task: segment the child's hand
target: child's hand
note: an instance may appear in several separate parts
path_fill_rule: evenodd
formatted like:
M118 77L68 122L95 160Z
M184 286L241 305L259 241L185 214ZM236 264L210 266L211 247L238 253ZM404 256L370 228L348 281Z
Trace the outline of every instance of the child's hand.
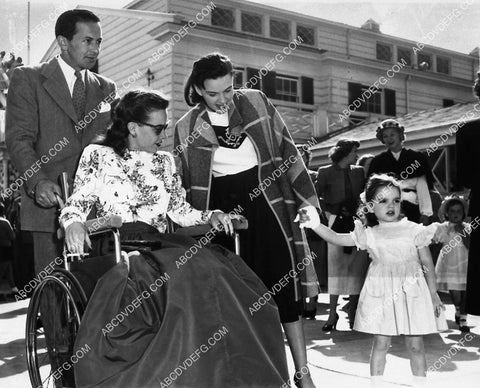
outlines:
M439 317L443 309L444 312L446 308L445 307L443 303L441 302L440 297L439 297L437 292L431 293L433 305L436 318L437 317Z
M314 229L320 225L320 219L316 209L312 206L307 206L299 210L294 222L300 222L299 228L305 228L305 227Z

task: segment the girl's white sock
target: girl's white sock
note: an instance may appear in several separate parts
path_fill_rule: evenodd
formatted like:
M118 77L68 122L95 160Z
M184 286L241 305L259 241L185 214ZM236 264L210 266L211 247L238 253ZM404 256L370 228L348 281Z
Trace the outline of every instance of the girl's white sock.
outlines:
M427 382L427 377L425 376L413 376L413 387L420 387L424 388L428 387Z

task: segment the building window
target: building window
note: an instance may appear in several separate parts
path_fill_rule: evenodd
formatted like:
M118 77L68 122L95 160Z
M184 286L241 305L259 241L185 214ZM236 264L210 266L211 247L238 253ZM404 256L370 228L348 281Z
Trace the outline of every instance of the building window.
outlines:
M377 43L376 48L376 56L377 60L388 61L386 62L391 62L392 58L392 47L389 45L384 44L380 43Z
M212 25L225 28L234 29L235 20L233 11L230 9L216 7L212 10L211 17L211 21Z
M388 116L396 116L396 95L394 90L388 89L380 89L375 93L370 92L368 85L364 85L353 83L348 83L349 101L349 105L353 106L354 111L388 115Z
M312 28L299 25L297 25L297 36L298 36L303 40L302 44L313 45L315 45L315 30Z
M432 62L431 55L422 53L419 53L417 58L418 68L423 71L431 70L432 64Z
M290 26L288 22L272 19L270 19L270 35L271 37L285 40L290 40Z
M234 89L239 89L243 87L244 87L244 69L242 68L234 68L233 83Z
M243 32L247 32L257 34L262 34L262 17L258 15L246 13L242 12L241 19L241 28Z
M437 56L437 63L436 61L437 72L446 74L450 74L450 62L448 58Z
M406 65L411 66L412 64L411 56L411 52L410 49L404 48L399 47L397 50L397 59L399 62L406 63Z
M298 91L298 78L281 75L277 75L275 81L275 93L276 99L292 102L299 102Z

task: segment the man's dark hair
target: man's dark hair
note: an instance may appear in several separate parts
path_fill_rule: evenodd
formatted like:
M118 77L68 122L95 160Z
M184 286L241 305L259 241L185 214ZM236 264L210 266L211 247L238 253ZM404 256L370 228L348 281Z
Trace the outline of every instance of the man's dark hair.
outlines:
M71 41L76 32L77 26L77 22L82 22L86 23L90 22L97 23L101 21L95 14L88 10L84 9L72 9L74 10L69 10L61 14L57 20L55 27L55 36L57 37L60 35L64 37Z

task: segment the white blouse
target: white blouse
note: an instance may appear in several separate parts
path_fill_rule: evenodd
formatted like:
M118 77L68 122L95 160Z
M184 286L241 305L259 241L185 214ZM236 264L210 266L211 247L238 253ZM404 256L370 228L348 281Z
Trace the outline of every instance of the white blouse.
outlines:
M152 154L144 151L129 151L122 157L115 153L112 148L99 145L89 145L83 151L75 177L74 192L68 199L60 215L60 223L65 228L73 222L84 222L94 204L97 211L96 217L102 217L108 215L118 215L122 217L123 222L144 222L158 229L162 233L166 231L167 225L167 216L181 226L189 226L208 223L212 212L195 210L185 199L185 191L181 184L181 178L176 172L173 156L169 152L159 151Z

